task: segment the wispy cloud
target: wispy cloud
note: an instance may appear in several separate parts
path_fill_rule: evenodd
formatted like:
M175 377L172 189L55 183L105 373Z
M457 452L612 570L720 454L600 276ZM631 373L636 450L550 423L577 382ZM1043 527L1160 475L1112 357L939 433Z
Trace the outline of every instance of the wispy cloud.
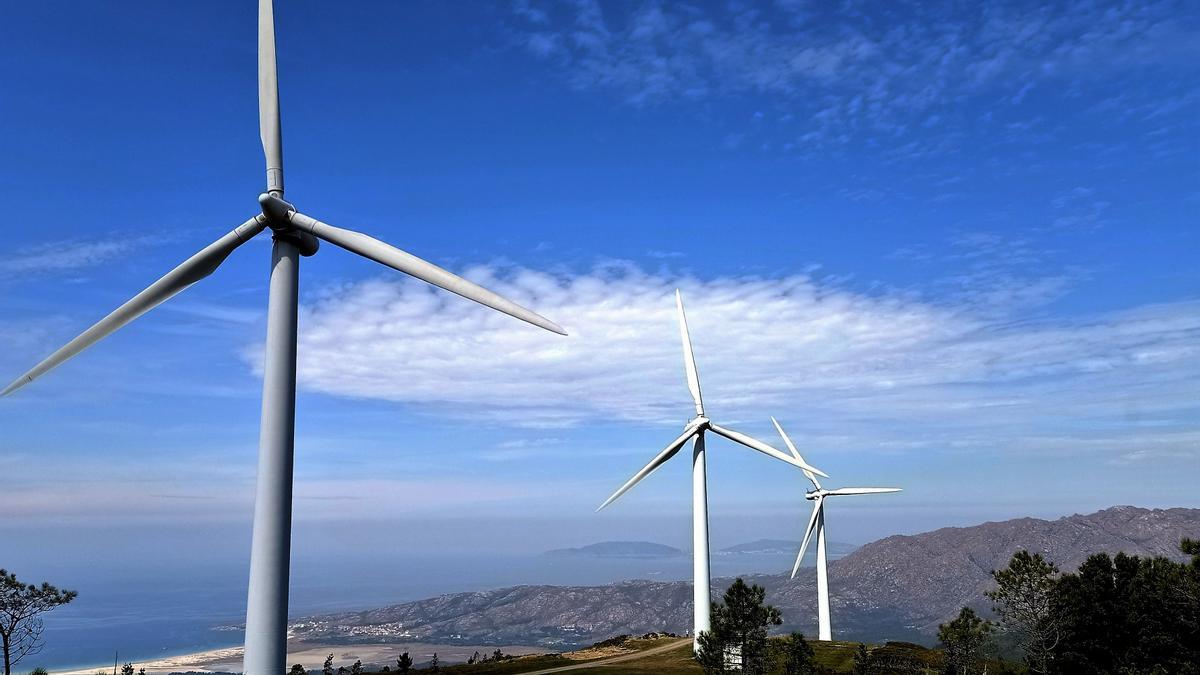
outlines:
M1084 1L1035 6L1018 3L961 4L939 3L899 3L864 12L855 4L731 3L700 6L653 2L633 6L579 0L543 6L522 2L516 7L516 41L537 57L557 64L570 84L577 88L609 91L635 106L763 93L785 103L786 117L800 123L799 145L840 145L855 137L900 138L921 127L938 127L937 138L888 149L890 154L916 158L938 150L937 144L954 143L954 123L970 98L983 92L1010 107L1020 106L1029 95L1062 93L1082 79L1118 75L1151 65L1186 65L1198 56L1194 14L1179 2L1111 3ZM1037 89L1043 81L1057 84Z
M153 236L121 236L84 240L65 240L28 247L0 257L0 280L33 277L48 274L79 271L97 266L133 251L162 243L163 237Z
M689 414L674 314L674 288L683 289L709 408L721 421L746 421L765 430L767 414L804 421L803 436L841 448L1006 449L1019 452L1064 448L1096 429L1132 429L1132 433L1106 433L1102 444L1112 453L1137 447L1143 427L1131 420L1158 419L1156 447L1194 445L1194 438L1175 435L1174 429L1187 429L1197 411L1190 391L1200 372L1200 304L1172 303L1073 319L1039 320L1028 314L1027 293L1006 287L993 298L981 292L935 301L910 292L861 293L813 276L725 277L705 281L613 263L576 276L551 276L523 269L474 268L468 275L561 321L572 335L562 339L413 282L371 281L338 288L304 308L300 344L300 385L313 392L396 401L437 413L526 427L564 427L594 423L681 424Z

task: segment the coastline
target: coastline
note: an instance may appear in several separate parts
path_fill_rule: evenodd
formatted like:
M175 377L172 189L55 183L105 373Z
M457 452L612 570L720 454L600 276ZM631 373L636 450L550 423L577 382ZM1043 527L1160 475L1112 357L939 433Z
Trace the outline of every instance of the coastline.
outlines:
M310 672L320 673L325 658L332 653L334 657L334 667L344 666L348 668L356 660L361 659L364 664L393 665L398 655L406 649L417 664L430 660L435 651L443 662L464 662L476 651L486 655L499 648L507 654L518 655L548 653L553 651L544 648L516 645L453 645L408 641L398 641L356 644L338 644L289 640L287 666L300 663ZM166 675L173 672L241 672L243 646L213 649L133 663L135 669L145 668L147 675ZM92 667L50 671L52 675L95 675L99 672L111 673L112 664L99 664Z

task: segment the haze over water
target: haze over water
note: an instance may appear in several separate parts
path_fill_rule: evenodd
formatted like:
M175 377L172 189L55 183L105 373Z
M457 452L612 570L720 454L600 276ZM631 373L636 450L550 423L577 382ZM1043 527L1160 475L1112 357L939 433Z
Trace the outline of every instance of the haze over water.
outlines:
M63 583L81 591L78 601L47 616L46 650L22 664L22 670L40 665L54 670L110 663L115 649L121 662L143 660L241 644L246 592L246 568L242 561L228 560L166 568L156 565L151 553L107 569L83 569L63 574ZM317 560L307 558L296 560L291 593L293 617L349 609L364 609L446 593L479 590L518 584L601 584L628 579L677 580L691 578L691 560L687 555L656 559L557 557L535 555L454 553L375 557L358 554L333 555ZM713 556L712 569L717 577L755 572L781 573L791 566L790 554Z

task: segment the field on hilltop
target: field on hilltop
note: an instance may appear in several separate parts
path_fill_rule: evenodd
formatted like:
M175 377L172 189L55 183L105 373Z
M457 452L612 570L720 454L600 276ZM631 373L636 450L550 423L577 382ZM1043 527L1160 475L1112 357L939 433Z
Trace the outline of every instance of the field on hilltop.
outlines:
M690 638L663 637L633 638L621 636L579 651L556 654L517 657L497 662L441 666L438 672L450 675L470 675L545 674L581 671L591 674L639 673L652 674L698 674L704 672L692 657L692 642ZM942 652L909 643L892 642L884 645L866 645L882 672L922 672L927 668L936 670L942 666ZM836 641L830 642L810 641L816 663L830 673L851 673L854 665L854 654L861 643ZM772 666L767 672L771 675L783 672L782 659L772 657ZM782 646L782 638L770 638L770 648L773 654ZM426 663L415 672L432 672Z

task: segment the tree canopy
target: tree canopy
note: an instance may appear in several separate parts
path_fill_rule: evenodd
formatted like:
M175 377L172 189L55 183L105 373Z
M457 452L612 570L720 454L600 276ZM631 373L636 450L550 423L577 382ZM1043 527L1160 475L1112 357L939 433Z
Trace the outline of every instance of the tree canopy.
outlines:
M696 658L707 673L724 673L731 656L740 661L740 673L765 673L767 666L767 633L770 627L780 625L783 619L777 608L764 604L766 590L757 585L749 586L739 577L724 594L723 602L715 604L711 611L711 630L702 633L698 638L700 650Z
M39 585L21 583L13 573L0 568L0 646L3 650L4 664L4 675L11 675L13 667L27 656L38 653L43 645L42 639L43 626L41 615L70 602L79 595L74 591L59 589L47 583Z
M957 618L939 626L938 639L945 652L946 666L945 671L947 675L972 675L985 672L985 660L991 649L991 635L994 629L993 625L980 617L970 607L963 607Z
M1200 543L1184 538L1179 548L1192 559L1185 564L1162 557L1138 557L1119 553L1114 556L1104 553L1091 555L1077 571L1058 575L1055 566L1038 555L1019 550L1005 569L994 573L998 588L990 593L1002 622L1002 628L1015 634L1031 671L1056 675L1168 673L1200 675Z

